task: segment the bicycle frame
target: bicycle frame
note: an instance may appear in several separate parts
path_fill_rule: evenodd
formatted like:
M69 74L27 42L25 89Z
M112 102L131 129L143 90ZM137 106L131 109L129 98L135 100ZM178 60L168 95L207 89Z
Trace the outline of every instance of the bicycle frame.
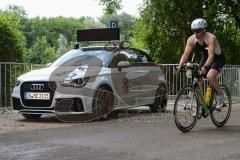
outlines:
M192 84L193 89L193 93L197 94L196 95L197 100L199 103L198 105L202 106L204 109L205 113L208 113L209 111L209 104L207 104L204 98L204 96L201 91L199 87L198 82L202 80L197 78L196 78L193 76L192 75L193 80L191 86ZM191 108L192 110L193 97L192 95L191 102Z
M206 112L208 109L208 104L206 104L204 97L204 96L200 90L198 83L200 80L201 82L201 77L200 79L196 78L194 74L193 75L193 70L191 70L192 74L192 84L191 84L193 88L194 92L195 94L196 92L196 96L198 97L196 97L200 104L199 105L203 106ZM194 52L192 57L191 62L194 62L195 56L195 52ZM192 108L193 97L192 95L191 102L191 106Z

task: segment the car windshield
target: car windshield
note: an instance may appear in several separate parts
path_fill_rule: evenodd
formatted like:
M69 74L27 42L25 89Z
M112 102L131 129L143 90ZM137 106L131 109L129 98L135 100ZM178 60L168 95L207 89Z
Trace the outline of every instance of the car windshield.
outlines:
M93 50L83 51L79 49L77 50L72 50L66 53L56 60L51 66L51 67L68 66L75 66L90 65L99 66L108 67L112 57L112 52L103 50Z

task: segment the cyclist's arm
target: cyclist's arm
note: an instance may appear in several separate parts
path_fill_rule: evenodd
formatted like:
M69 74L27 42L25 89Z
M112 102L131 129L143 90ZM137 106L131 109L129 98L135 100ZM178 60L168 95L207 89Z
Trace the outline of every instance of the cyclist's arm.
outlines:
M216 37L215 36L211 36L208 41L208 58L206 62L205 63L204 67L205 69L211 66L212 63L214 59L214 53L215 55L214 51L215 52L216 41Z
M186 61L187 63L187 60L192 50L194 45L193 41L192 36L188 38L186 46L183 54L180 60L180 65L183 65Z

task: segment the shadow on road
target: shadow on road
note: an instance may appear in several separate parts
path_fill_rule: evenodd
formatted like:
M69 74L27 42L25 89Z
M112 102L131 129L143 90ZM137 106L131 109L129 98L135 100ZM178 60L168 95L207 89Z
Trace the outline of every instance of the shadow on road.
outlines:
M85 119L89 119L89 115L85 114L87 115L68 115L67 120L65 118L65 121L58 117L53 115L49 116L50 115L45 115L38 119L27 119L21 118L23 119L17 119L17 121L22 122L26 122L47 123L60 123L67 122L74 123L72 122L79 123L89 123L98 122L100 121L95 119L87 120ZM118 109L109 114L109 119L108 117L107 121L115 120L125 117L130 117L145 116L152 115L156 116L166 114L170 114L173 112L169 110L167 110L163 113L151 113L149 109L147 107L146 109L141 107L140 108L136 107L137 108L123 109Z

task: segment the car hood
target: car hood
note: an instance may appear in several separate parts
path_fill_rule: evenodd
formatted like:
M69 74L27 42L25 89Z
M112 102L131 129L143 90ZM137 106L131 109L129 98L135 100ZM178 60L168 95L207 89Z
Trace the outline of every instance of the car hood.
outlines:
M78 78L89 77L94 76L100 72L101 68L100 66L77 66L79 67L73 66L70 66L66 67L51 67L35 70L29 72L24 74L19 77L18 78L19 81L63 81L65 78L70 76L71 77L74 79Z
M22 75L18 77L18 80L29 81L47 81L49 80L51 75L54 71L57 68L55 67L47 67L49 68L45 68L34 70L33 70Z

